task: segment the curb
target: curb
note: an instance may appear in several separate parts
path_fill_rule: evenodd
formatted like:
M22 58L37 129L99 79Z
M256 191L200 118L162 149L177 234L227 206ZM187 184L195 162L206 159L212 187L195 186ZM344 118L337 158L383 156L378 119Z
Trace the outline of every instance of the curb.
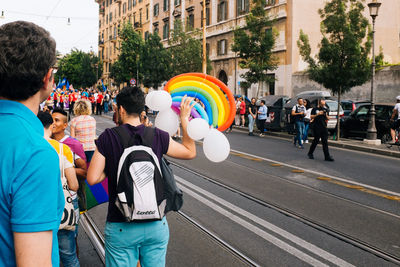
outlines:
M359 151L364 152L392 157L396 158L400 158L400 151L394 151L377 148L370 147L358 145L356 144L350 144L344 143L339 141L339 143L335 141L329 140L328 141L328 145L333 147L337 147L346 149ZM280 132L276 132L266 131L265 135L283 138L290 140L294 137L293 136L285 133ZM238 131L243 132L248 132L248 129L234 126L233 128ZM309 137L310 140L313 140L313 137Z

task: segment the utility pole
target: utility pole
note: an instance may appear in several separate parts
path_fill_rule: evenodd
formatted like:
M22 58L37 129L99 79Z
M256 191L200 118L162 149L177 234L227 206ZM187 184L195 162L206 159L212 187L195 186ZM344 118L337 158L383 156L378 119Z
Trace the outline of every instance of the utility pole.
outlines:
M207 72L207 63L206 46L206 0L203 0L203 17L202 21L203 25L203 54L202 69L204 74L208 73Z

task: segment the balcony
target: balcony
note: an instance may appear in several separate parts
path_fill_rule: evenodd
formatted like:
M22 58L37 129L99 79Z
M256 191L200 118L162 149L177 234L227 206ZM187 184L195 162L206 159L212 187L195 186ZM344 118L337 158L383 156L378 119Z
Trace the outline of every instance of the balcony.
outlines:
M100 7L99 9L99 13L103 15L104 15L105 11L105 8L104 7Z
M111 42L116 43L117 42L117 38L118 37L114 36L111 38Z
M134 23L134 28L137 29L141 29L142 26L141 23L137 22Z
M119 4L123 3L122 2L122 0L116 0L115 2Z
M104 47L104 40L100 40L98 44L100 48L101 47Z

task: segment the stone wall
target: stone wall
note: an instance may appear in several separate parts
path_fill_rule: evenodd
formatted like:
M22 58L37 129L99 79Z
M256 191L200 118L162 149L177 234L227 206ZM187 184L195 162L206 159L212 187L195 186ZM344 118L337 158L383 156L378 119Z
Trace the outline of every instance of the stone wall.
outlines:
M376 72L374 90L375 88L375 101L378 103L394 103L396 96L400 95L400 66L391 66ZM299 72L292 75L292 96L294 96L301 92L305 91L314 90L327 90L322 86L308 78L308 75L303 72ZM343 99L361 100L369 100L371 91L371 81L369 81L361 86L353 87L350 92L346 93L343 97Z

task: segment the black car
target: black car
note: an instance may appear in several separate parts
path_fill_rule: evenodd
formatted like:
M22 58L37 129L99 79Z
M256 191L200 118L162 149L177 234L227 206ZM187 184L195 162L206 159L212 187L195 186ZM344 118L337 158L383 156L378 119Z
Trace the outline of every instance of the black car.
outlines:
M370 115L370 111L371 103L363 103L346 118L341 124L341 134L344 138L348 137L352 137L365 138L366 136L369 123ZM376 115L375 122L376 120L377 138L381 139L383 143L387 142L388 138L390 138L390 118L394 108L394 105L390 104L375 104Z
M268 109L268 115L270 120L265 124L266 129L279 131L285 128L285 113L284 106L287 102L289 99L289 97L284 95L269 95L258 100L257 103L259 106L260 101L264 99L266 105Z
M361 105L366 103L370 103L370 101L368 100L359 101L347 100L341 100L340 103L344 111L344 118L346 118L355 110Z

